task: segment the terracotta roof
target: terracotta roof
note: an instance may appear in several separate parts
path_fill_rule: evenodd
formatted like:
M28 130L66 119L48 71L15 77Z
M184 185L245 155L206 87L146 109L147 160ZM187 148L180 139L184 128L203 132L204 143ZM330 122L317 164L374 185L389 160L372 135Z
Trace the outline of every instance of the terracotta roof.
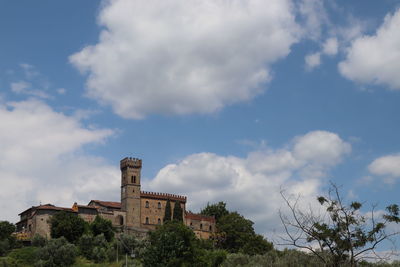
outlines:
M17 215L20 215L24 213L25 213L30 210L36 211L37 210L56 210L63 211L61 210L68 211L74 212L73 211L71 208L58 207L48 203L48 204L41 205L37 206L33 206L24 211Z
M186 203L186 196L171 194L165 193L151 192L141 191L141 197L146 198L150 198L164 200L174 200L174 201L178 200L183 203Z
M94 202L101 205L101 206L113 208L120 209L121 207L121 203L119 202L104 201L96 200L92 200L89 202Z
M49 204L44 204L46 205L41 205L34 208L37 210L50 210L67 211L74 212L71 208L59 207Z
M186 213L186 218L189 219L203 221L208 221L212 223L215 223L215 217L213 216L207 216L199 214L196 214L189 212Z

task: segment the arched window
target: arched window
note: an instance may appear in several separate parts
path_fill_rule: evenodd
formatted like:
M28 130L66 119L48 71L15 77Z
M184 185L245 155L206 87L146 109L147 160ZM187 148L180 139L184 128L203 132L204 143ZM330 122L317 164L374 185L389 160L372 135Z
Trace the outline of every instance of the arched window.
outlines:
M204 229L203 228L203 225L201 223L200 225L200 230Z
M119 216L119 225L123 225L124 224L124 220L123 216L119 215L118 218Z
M149 219L150 218L146 217L145 222L145 224L149 224Z
M158 222L159 226L161 223L161 219L159 217Z
M158 202L158 209L161 209L161 204L162 203Z
M146 201L145 206L147 208L149 208L149 203L150 202Z
M210 233L212 230L212 226L210 224L209 229Z

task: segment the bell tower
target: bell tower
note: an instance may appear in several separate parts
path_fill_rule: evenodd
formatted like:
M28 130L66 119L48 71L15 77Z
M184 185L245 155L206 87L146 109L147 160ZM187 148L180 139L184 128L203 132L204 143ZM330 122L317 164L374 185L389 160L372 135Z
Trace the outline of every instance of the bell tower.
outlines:
M141 184L140 186L141 176L142 160L137 158L126 157L120 161L121 177L121 210L126 212L125 226L129 228L130 227L141 227L141 217L140 219L141 211L140 207L141 205L140 194Z

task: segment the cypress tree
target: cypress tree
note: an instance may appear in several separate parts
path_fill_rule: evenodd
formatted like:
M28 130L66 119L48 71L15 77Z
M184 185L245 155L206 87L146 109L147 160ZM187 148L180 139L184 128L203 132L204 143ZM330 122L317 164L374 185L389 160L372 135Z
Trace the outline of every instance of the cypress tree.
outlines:
M165 212L163 220L164 223L168 221L171 221L171 209L170 200L168 199L166 203L165 210Z
M173 214L173 220L176 221L182 222L183 220L183 214L182 216L183 211L181 207L181 204L179 200L175 201L175 202Z

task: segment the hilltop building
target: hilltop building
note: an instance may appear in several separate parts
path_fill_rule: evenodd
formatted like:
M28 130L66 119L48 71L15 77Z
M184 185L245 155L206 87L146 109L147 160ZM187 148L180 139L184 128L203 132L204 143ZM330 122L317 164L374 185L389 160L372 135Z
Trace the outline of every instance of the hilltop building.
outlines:
M50 237L50 220L51 216L60 211L71 212L81 217L88 222L92 222L97 215L110 220L115 228L122 232L132 233L138 235L144 235L150 230L154 230L159 225L163 224L163 220L167 200L170 200L172 215L175 203L180 203L183 211L183 216L184 224L190 227L199 238L208 239L215 230L215 218L198 214L194 214L186 211L186 196L163 193L141 191L141 176L142 160L135 158L125 158L120 161L121 177L121 202L116 202L96 200L92 200L86 205L79 205L75 202L71 208L59 207L49 204L41 205L31 207L19 214L20 220L17 224L17 235L29 239L35 234L39 234L45 237Z

